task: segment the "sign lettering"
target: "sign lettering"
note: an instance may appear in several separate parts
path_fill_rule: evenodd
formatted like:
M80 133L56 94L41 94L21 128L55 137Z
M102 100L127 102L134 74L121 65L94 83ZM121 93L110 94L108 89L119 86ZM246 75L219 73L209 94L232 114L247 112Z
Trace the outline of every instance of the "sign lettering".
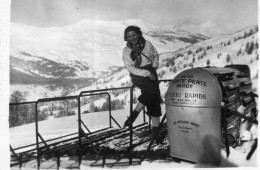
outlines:
M206 99L206 94L192 93L185 93L185 98L189 98L194 99L192 98L201 99Z
M180 120L176 120L178 121L173 121L173 125L177 125L176 128L180 129L180 132L188 134L193 128L198 128L201 126L197 123L191 122L192 121Z

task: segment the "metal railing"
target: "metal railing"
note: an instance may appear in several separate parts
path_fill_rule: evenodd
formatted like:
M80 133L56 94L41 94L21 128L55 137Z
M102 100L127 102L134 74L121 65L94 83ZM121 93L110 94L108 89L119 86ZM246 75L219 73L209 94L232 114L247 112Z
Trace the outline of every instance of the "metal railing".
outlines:
M81 97L86 96L101 95L105 94L108 95L109 109L108 107L109 117L109 127L112 127L112 122L114 122L120 129L121 127L114 117L112 116L111 111L111 97L109 93L109 91L120 90L130 89L130 117L132 116L131 114L133 110L133 92L135 88L139 88L136 86L130 86L132 87L128 87L112 88L95 90L83 91L78 95L62 97L46 98L40 99L36 101L31 102L15 103L10 103L9 105L11 106L27 104L35 104L35 125L36 139L36 143L34 144L29 145L13 149L10 144L11 151L15 157L15 155L16 155L20 165L21 167L22 162L20 161L22 156L16 154L15 151L19 149L34 146L36 145L36 148L25 151L24 153L36 150L36 155L38 168L40 168L40 160L42 155L41 150L43 149L51 151L50 146L46 143L48 142L56 139L60 139L64 136L53 139L47 140L46 140L42 137L39 131L38 118L38 107L39 103L58 101L66 100L71 99L76 99L78 103L78 132L73 134L78 136L78 150L79 164L81 164L82 148L82 136L88 136L83 134L82 133L82 125L86 128L89 133L92 133L83 122L81 119ZM133 148L133 125L131 124L129 128L130 134L130 142L129 140L130 145L128 149L130 153L131 156L131 152ZM146 122L145 117L145 111L144 109L143 115L143 119L144 123ZM170 81L172 80L161 80L158 82L165 82ZM130 155L130 158L129 164L132 164L132 158ZM44 146L40 148L40 144L44 144Z

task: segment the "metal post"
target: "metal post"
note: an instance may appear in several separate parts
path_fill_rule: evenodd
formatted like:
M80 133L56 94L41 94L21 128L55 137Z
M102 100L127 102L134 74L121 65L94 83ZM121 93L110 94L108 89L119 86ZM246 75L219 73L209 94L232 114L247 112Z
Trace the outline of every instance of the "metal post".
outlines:
M14 150L11 146L10 144L9 146L11 151L13 155L17 158L19 162L20 168L22 167L22 153L18 154L16 154Z
M20 170L22 167L22 154L18 154L19 164Z
M151 117L149 115L149 131L151 131Z
M60 165L60 155L58 151L56 157L57 155L57 169L59 169Z
M112 120L111 116L112 118L111 111L111 98L109 93L106 94L108 94L109 104L109 123L110 127L112 127L112 123L111 118Z
M78 154L79 163L79 167L81 163L81 108L80 97L77 98L78 102L78 135L79 145L78 152L79 156Z
M145 107L143 110L143 122L145 123L146 122L145 111Z
M130 144L128 152L129 150L129 157L130 155L129 160L129 164L132 165L132 143L133 139L132 132L133 134L132 120L133 116L132 118L133 114L132 116L133 108L133 93L134 85L133 85L130 90L130 123L131 121L130 126Z
M104 168L105 167L106 159L106 153L103 153L102 158L102 167Z
M246 160L249 160L255 151L257 147L258 139L255 139L254 143L251 149L246 158Z
M222 119L223 122L224 134L225 140L226 152L227 158L229 156L230 152L229 148L228 133L227 126L226 117L227 119L226 113L226 109L224 109L223 113L222 111L223 117L223 121Z
M40 153L39 148L38 133L38 108L37 110L38 100L35 104L35 122L36 136L36 141L37 155L37 167L39 170L40 166L40 156L39 151Z

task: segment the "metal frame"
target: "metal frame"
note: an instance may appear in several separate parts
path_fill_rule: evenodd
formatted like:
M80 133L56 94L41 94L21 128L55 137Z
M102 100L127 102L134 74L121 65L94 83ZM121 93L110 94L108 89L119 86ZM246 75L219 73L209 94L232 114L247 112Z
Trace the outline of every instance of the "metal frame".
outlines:
M133 86L129 87L113 88L96 90L82 91L79 95L63 97L49 98L40 99L37 101L17 103L10 103L9 106L28 104L35 104L35 117L36 139L36 143L29 145L13 149L10 144L10 150L17 159L19 163L13 164L15 165L19 164L20 168L23 162L29 161L30 159L23 160L22 154L27 153L36 150L37 167L40 168L41 153L39 144L44 144L46 149L50 148L47 142L62 138L68 136L77 135L78 143L79 155L78 153L79 159L79 165L81 164L82 150L82 137L85 137L85 139L89 140L90 145L95 149L95 145L92 145L91 141L88 137L89 134L93 134L99 131L91 132L86 126L81 119L81 111L80 98L84 96L100 95L104 94L108 95L109 101L109 127L112 128L112 120L120 129L121 127L112 115L111 112L111 97L108 91L130 89L130 119L132 119L133 103L133 93L134 89L139 87L133 85ZM39 132L38 125L38 112L37 105L42 102L48 102L55 101L66 100L69 99L76 99L78 103L78 132L71 134L48 140L43 139ZM129 145L128 149L129 163L131 166L133 163L132 156L132 150L137 145L133 145L133 127L131 123L129 129L130 132ZM258 120L250 118L233 111L225 109L223 117L224 121L226 116L225 112L227 111L237 116L245 119L253 123L258 124ZM226 127L222 127L224 128L227 156L229 155L229 147L227 135ZM36 144L36 148L28 150L24 152L17 154L15 151L29 147L35 146ZM257 142L255 142L254 146L251 150L247 158L248 160L257 148ZM105 153L101 153L97 150L97 154L103 154L103 168L105 164ZM153 137L147 149L149 151L154 141ZM60 154L57 154L57 164L59 168L60 164L59 159ZM86 128L89 133L87 135L82 128L82 124ZM165 114L160 123L160 127L162 126L165 120ZM143 118L145 124L145 115L146 111L143 109ZM168 82L173 80L159 80L158 84L159 82ZM253 97L258 97L258 94L252 93ZM225 122L223 126L226 126ZM38 141L40 137L41 141ZM150 119L149 122L150 125Z
M48 98L40 99L36 102L35 109L35 122L36 138L36 145L37 155L36 153L37 157L37 167L39 170L40 166L40 160L41 158L39 145L39 141L38 137L39 139L39 136L43 143L48 147L47 143L44 140L41 136L38 129L38 111L37 106L39 103L46 102L57 101L71 99L77 99L78 101L78 96L67 96L69 97L64 97ZM78 114L79 116L79 113Z
M88 130L89 134L96 133L94 132L90 132L86 125L82 122L81 117L81 113L80 98L84 96L89 96L96 95L107 94L109 98L109 126L112 127L112 121L114 121L116 125L120 128L122 128L121 127L112 115L111 112L111 97L108 91L130 89L130 112L131 114L132 113L133 107L133 92L134 88L139 88L136 86L133 86L129 87L113 88L96 90L82 91L79 95L62 97L48 98L39 99L39 100L31 102L15 103L11 103L8 105L12 105L31 104L35 104L35 123L36 139L36 143L34 144L29 145L13 149L10 145L10 149L13 153L15 157L16 154L15 151L22 148L31 147L35 145L36 145L36 148L24 152L24 153L36 150L37 167L40 168L41 151L42 147L40 148L39 144L44 144L43 148L48 150L51 151L51 150L47 142L54 140L63 138L64 136L48 140L44 140L42 136L40 135L38 127L38 104L41 103L45 102L58 101L72 99L76 99L78 103L78 133L68 134L70 135L64 135L67 136L74 135L78 134L78 143L79 155L78 153L79 159L79 165L81 164L82 148L82 136L87 137L87 134L83 133L81 125L82 125ZM132 123L129 129L130 133L130 146L128 147L129 155L130 155L129 160L129 164L132 165L132 160L133 138L133 128ZM22 163L20 153L18 158L17 156L17 158L20 165L21 167ZM143 117L144 123L146 122L145 117L146 110L143 110ZM159 82L162 82L171 81L173 80L159 80ZM59 167L59 159L57 159L57 164ZM59 155L57 155L57 158L59 158ZM104 160L103 165L103 167L105 162ZM150 125L150 121L149 119L149 123ZM131 118L132 116L130 113Z
M133 101L133 92L134 88L139 88L137 86L133 86L129 87L113 88L96 90L82 91L79 95L63 97L47 98L40 99L36 101L30 102L16 103L12 103L8 104L11 106L15 105L30 104L35 104L35 123L36 139L36 143L34 144L29 145L13 149L10 144L10 149L14 156L18 156L17 157L20 167L22 166L22 159L21 154L26 153L36 150L37 167L40 168L41 151L40 148L39 144L44 144L44 148L47 148L47 150L52 151L47 143L47 142L51 141L65 137L78 134L78 138L79 160L79 164L81 164L81 160L82 152L81 154L82 138L80 137L84 136L87 137L87 134L83 133L84 132L82 129L81 125L82 125L88 130L89 134L92 134L85 124L82 122L81 117L81 113L80 98L84 96L89 96L96 95L107 94L109 99L109 126L112 127L112 121L114 121L116 125L120 128L122 128L121 127L112 115L111 112L111 97L108 91L130 89L130 116L132 119ZM42 136L40 135L38 127L38 105L39 103L55 101L67 100L69 99L76 99L78 103L78 132L60 137L48 140L44 140ZM133 138L133 128L132 123L129 129L130 133L130 142L129 140L130 146L128 147L129 155L130 155L129 160L129 164L132 165L132 160ZM30 147L34 146L35 144L37 148L31 149L20 154L16 154L15 151L19 149ZM145 114L146 112L144 108L143 113L143 118L144 124L146 121ZM159 82L162 82L171 81L173 80L159 80ZM59 167L59 159L57 159L57 164ZM151 122L149 118L149 126ZM105 161L104 159L103 166L104 166ZM57 155L57 158L59 158L59 155ZM39 141L39 137L40 139L42 141ZM13 164L16 165L18 164Z

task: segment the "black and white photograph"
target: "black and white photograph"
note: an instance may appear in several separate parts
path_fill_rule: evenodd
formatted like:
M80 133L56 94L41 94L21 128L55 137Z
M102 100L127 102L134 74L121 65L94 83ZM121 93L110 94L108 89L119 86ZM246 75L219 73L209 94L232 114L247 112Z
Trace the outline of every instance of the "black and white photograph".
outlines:
M0 72L1 80L0 99L2 111L0 115L1 132L0 143L2 152L0 159L8 165L0 167L3 170L8 166L9 170L64 169L84 170L89 169L161 169L188 168L248 168L257 169L259 165L258 130L258 79L259 63L258 24L258 0L80 0L9 0L1 7L0 18Z

